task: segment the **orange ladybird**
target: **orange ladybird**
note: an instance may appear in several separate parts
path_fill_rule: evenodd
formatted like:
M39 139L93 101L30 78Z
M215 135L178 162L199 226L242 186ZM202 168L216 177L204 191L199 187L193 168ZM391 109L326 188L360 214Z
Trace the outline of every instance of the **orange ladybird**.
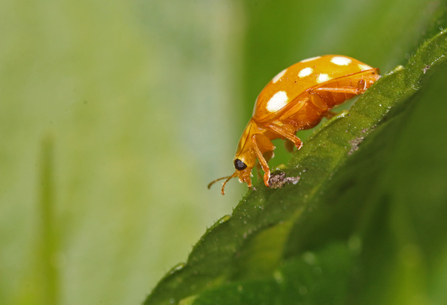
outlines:
M340 104L356 95L364 93L374 82L380 78L379 69L371 67L355 59L346 56L336 55L325 55L302 60L277 74L261 92L256 100L252 117L248 123L240 139L234 159L235 172L230 176L217 179L208 185L208 188L217 181L225 179L221 192L223 196L226 183L234 177L238 177L240 182L244 182L251 188L251 172L258 158L264 173L264 184L269 187L270 170L267 162L273 157L274 147L271 140L278 138L292 142L299 150L302 146L301 140L295 135L297 131L308 129L314 127L325 117L330 118L333 114L329 111L333 107Z

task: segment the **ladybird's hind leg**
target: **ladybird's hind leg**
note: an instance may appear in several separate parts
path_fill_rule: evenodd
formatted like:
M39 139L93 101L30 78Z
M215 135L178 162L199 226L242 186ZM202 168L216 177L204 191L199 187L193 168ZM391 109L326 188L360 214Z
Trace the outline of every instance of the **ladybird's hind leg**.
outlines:
M331 111L327 111L324 115L328 120L332 118L338 114L336 113Z
M323 93L331 93L333 94L338 93L345 94L349 96L361 94L365 92L372 84L380 78L379 71L378 69L370 69L353 74L336 78L321 84L319 86L310 88L307 90L308 94L313 95L317 94L318 92Z
M320 112L324 117L330 118L335 114L328 112L331 108L342 103L347 100L366 91L379 76L375 74L376 70L373 71L367 71L359 73L356 75L341 77L328 81L316 87L309 88L307 91L310 101ZM373 82L372 79L376 79Z
M362 93L366 91L366 89L362 89L358 87L344 87L340 88L334 87L319 87L308 91L309 95L315 95L317 91L318 92L338 93L350 94L357 95Z

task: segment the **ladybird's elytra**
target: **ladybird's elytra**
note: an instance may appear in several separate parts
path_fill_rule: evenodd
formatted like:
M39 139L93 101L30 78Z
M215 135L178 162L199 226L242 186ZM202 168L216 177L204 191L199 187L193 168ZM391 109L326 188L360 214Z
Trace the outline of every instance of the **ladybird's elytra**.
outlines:
M323 117L331 117L330 109L340 104L356 95L364 93L372 84L380 78L379 70L350 57L338 55L324 55L303 60L278 73L266 86L261 92L256 100L252 117L248 123L240 139L234 159L235 172L230 176L217 179L208 185L208 188L217 181L225 179L221 192L223 196L226 183L234 177L238 177L240 182L245 182L250 188L252 184L250 176L252 169L256 164L257 158L264 172L264 184L269 187L270 170L267 162L273 157L274 147L271 140L278 138L292 142L299 150L302 145L301 140L295 135L297 131L308 129L318 125Z

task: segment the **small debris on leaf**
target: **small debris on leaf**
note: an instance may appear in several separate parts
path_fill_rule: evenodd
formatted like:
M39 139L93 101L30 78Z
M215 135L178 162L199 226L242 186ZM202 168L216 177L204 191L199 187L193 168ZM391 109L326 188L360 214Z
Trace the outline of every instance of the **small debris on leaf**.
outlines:
M364 139L364 137L358 137L348 142L351 144L351 148L347 155L350 155L354 153L354 152L358 150L360 144Z
M286 177L284 172L281 172L277 173L273 173L270 177L269 182L270 188L277 189L277 188L281 188L286 184L292 183L293 185L297 184L300 179L300 177L299 176L295 177Z

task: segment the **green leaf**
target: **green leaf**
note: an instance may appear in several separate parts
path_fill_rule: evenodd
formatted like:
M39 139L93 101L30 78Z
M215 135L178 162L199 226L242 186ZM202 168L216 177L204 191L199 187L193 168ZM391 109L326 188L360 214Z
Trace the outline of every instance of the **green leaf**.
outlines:
M399 201L393 200L390 186L394 177L389 171L395 166L395 150L415 106L425 101L422 89L430 84L430 76L437 73L441 78L447 54L447 32L443 31L425 43L404 67L400 66L384 76L357 101L348 113L342 113L325 124L310 137L302 149L294 154L285 172L287 176L300 176L299 183L272 190L260 184L247 194L230 216L226 216L209 229L192 251L186 264L176 267L163 278L144 304L290 304L290 299L302 304L330 304L360 303L383 304L397 302L403 304L430 294L443 296L438 292L425 289L424 275L430 273L422 262L425 253L434 247L424 247L423 234L412 234L414 217ZM445 212L445 203L438 209Z

